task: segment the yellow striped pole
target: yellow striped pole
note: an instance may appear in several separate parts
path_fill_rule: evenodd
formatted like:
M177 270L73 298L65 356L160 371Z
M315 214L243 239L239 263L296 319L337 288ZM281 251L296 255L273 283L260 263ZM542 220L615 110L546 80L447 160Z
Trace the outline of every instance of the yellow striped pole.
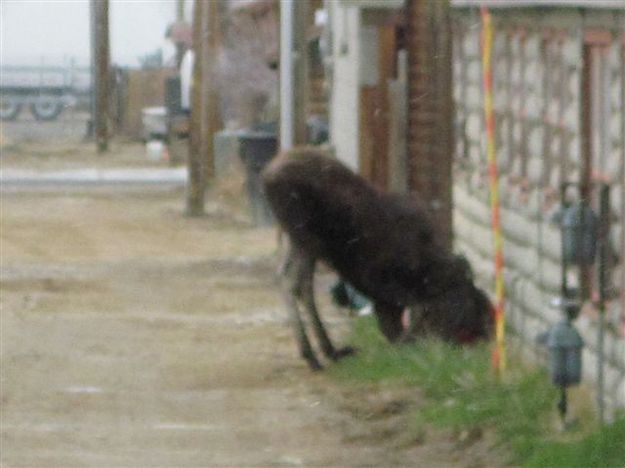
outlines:
M484 102L484 112L486 127L488 168L490 185L490 194L495 263L495 308L494 312L495 326L495 344L492 357L494 369L500 374L506 369L504 301L505 297L504 274L503 239L501 230L500 207L499 201L497 159L495 143L495 121L493 107L493 87L492 64L493 30L491 15L486 7L481 7L482 25L482 55Z

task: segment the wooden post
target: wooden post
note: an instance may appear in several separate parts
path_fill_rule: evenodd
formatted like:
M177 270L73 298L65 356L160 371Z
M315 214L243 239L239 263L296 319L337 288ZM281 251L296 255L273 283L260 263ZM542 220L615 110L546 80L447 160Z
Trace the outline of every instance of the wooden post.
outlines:
M454 150L452 77L452 46L450 9L449 0L407 0L407 9L409 78L408 89L408 137L409 189L419 194L420 198L426 201L444 244L450 247L452 242L452 179L451 170Z
M94 67L93 72L94 74L93 81L95 88L94 117L94 123L97 149L98 153L108 152L109 128L109 63L110 59L109 48L109 41L108 0L92 0L91 7L93 9L94 45L93 53L95 58L93 62Z
M205 92L205 97L206 101L204 105L206 113L206 140L202 149L206 163L206 178L207 182L211 182L215 178L214 151L214 140L215 134L219 131L221 126L220 107L220 99L217 80L217 66L218 56L221 45L220 9L222 4L221 0L208 1L206 49L204 60L204 72L202 78L202 85Z
M308 0L293 0L294 18L293 25L294 29L293 34L293 76L294 80L293 95L294 144L299 146L307 143L307 107L309 83L308 82L308 26Z
M193 22L193 48L194 54L193 75L191 89L191 105L188 173L188 182L186 206L188 216L200 216L204 214L205 178L204 162L200 153L202 130L201 122L202 98L201 76L202 74L201 59L203 52L202 28L205 2L201 0L195 0Z
M213 1L195 0L195 6L193 22L194 61L191 110L190 149L188 169L189 173L189 187L187 197L187 213L191 216L201 216L204 212L204 198L207 184L214 176L214 134L219 130L219 99L215 74L219 43L220 1Z

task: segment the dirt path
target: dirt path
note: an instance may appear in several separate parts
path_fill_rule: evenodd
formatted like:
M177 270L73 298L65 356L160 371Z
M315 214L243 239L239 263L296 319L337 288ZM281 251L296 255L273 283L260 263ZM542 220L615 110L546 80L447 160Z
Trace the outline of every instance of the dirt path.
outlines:
M332 466L376 465L386 457L383 445L346 443L344 431L349 414L337 412L333 402L323 398L326 377L309 373L297 356L273 282L275 235L271 230L254 229L211 206L208 218L191 220L180 215L181 194L122 195L2 194L2 466L60 467L79 466L256 466L279 465Z
M274 281L276 237L274 230L253 228L217 203L208 203L208 217L190 220L181 214L183 194L174 192L142 194L70 193L2 193L1 267L2 425L1 466L47 467L318 466L478 466L480 458L459 450L449 438L429 438L426 445L400 437L407 423L406 409L420 397L380 388L350 389L336 385L325 373L312 374L298 357ZM335 336L347 333L347 318L336 313L328 318Z

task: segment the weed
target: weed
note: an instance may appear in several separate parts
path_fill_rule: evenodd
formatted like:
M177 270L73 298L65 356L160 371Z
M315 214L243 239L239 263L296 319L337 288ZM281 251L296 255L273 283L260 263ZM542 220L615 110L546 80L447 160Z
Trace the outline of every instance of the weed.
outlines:
M529 367L518 361L511 361L508 372L500 379L491 371L490 348L487 344L466 348L443 343L431 338L412 345L394 347L387 344L377 330L373 318L368 317L356 321L353 342L361 351L356 357L344 360L332 368L331 373L337 379L348 382L389 383L419 387L427 400L414 416L411 431L418 436L428 425L452 429L457 432L477 431L487 427L495 432L500 443L510 448L514 458L509 462L534 466L625 466L625 422L620 422L605 430L567 442L556 441L558 433L550 424L557 399L557 391L551 384L544 370Z

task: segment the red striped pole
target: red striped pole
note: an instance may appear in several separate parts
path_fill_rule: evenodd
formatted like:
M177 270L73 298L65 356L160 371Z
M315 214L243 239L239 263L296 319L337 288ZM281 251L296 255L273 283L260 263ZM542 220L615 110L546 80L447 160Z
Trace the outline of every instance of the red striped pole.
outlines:
M499 183L498 179L497 160L495 141L495 122L493 106L493 87L492 64L493 30L491 15L486 7L481 7L482 25L482 55L484 102L484 112L486 127L488 168L490 187L490 193L493 239L494 239L495 275L495 308L494 312L495 326L495 344L492 357L494 369L500 374L506 369L505 331L505 320L504 307L505 293L504 272L503 239L501 227L499 194L498 187Z

